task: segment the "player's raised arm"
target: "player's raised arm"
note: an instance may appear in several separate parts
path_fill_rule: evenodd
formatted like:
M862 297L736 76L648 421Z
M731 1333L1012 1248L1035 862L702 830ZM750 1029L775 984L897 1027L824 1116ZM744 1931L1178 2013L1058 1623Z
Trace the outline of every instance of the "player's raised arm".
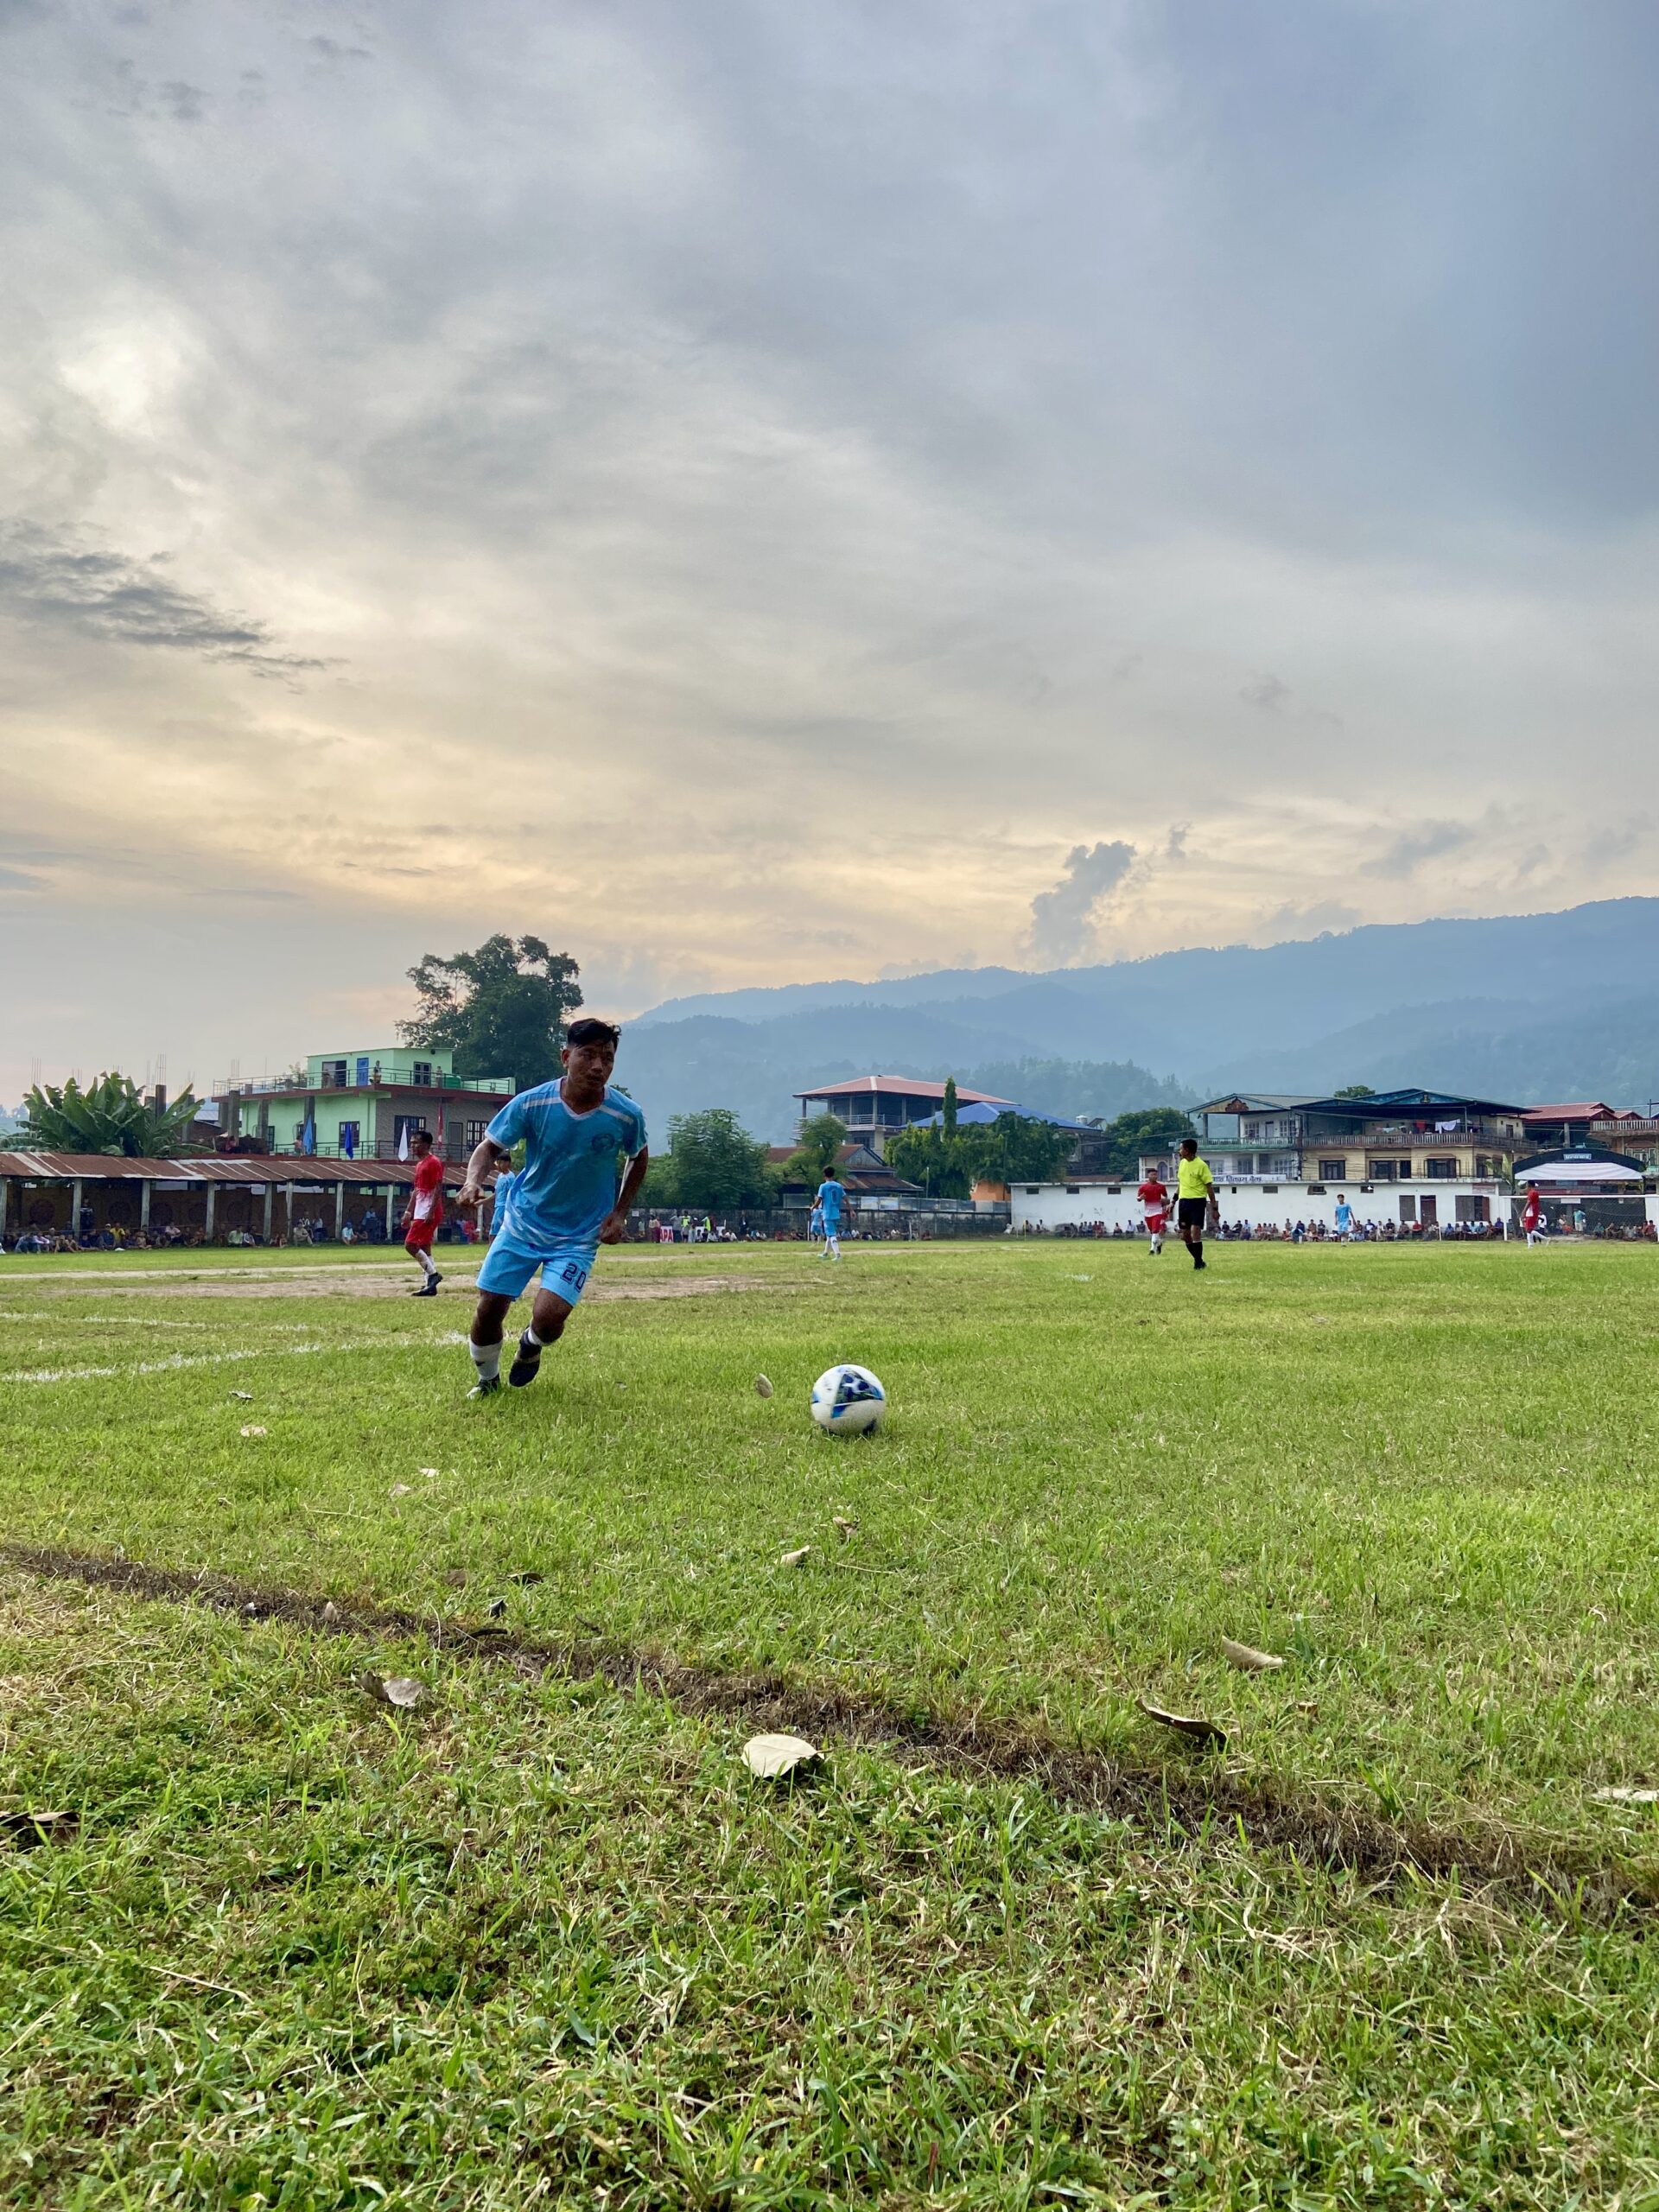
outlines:
M459 1210L481 1203L483 1180L501 1163L511 1161L511 1153L486 1136L475 1148L469 1159L465 1179L454 1202Z

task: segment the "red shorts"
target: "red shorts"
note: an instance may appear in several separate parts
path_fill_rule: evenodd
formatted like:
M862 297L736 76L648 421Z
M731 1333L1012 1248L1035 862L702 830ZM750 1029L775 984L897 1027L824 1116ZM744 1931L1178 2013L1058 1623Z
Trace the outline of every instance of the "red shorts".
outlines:
M439 1222L435 1215L423 1219L417 1218L410 1222L406 1230L404 1242L406 1248L430 1250Z
M1148 1209L1144 1215L1145 1226L1149 1234L1161 1235L1166 1225L1166 1215L1163 1210L1155 1211Z

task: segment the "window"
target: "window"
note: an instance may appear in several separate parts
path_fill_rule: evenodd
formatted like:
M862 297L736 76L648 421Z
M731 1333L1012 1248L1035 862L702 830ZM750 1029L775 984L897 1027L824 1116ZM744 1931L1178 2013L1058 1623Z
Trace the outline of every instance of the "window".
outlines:
M361 1148L361 1125L358 1121L341 1121L339 1126L339 1147L342 1153L353 1157Z
M416 1060L412 1064L411 1081L414 1087L431 1087L433 1079L432 1064L429 1061Z
M1484 1155L1478 1155L1476 1161L1476 1173L1480 1178L1496 1178L1500 1173L1499 1162L1496 1158Z
M1308 1192L1310 1195L1325 1194L1327 1186L1323 1183L1318 1181L1308 1185Z
M1246 1141L1259 1141L1262 1135L1262 1125L1256 1122L1247 1122L1243 1124L1242 1134Z
M1459 1161L1454 1158L1440 1158L1431 1157L1426 1160L1425 1166L1427 1177L1431 1179L1454 1179L1459 1173Z
M1402 1224L1409 1223L1416 1219L1416 1198L1409 1195L1402 1195L1399 1199L1399 1217Z
M425 1130L427 1126L424 1116L417 1115L398 1115L394 1117L394 1137L400 1148L405 1134L411 1136L417 1131Z
M1459 1196L1455 1198L1456 1220L1459 1223L1487 1223L1491 1218L1489 1200L1484 1196Z
M1039 1185L1028 1185L1025 1186L1026 1195L1039 1195Z
M468 1120L466 1123L466 1142L469 1151L474 1149L483 1140L487 1131L488 1122L484 1120Z
M1322 1157L1319 1163L1319 1178L1327 1183L1343 1181L1346 1176L1346 1157Z
M341 1059L323 1060L321 1065L321 1086L325 1089L344 1089L347 1087L347 1061Z
M1065 1190L1066 1195L1080 1195L1080 1185L1066 1185Z

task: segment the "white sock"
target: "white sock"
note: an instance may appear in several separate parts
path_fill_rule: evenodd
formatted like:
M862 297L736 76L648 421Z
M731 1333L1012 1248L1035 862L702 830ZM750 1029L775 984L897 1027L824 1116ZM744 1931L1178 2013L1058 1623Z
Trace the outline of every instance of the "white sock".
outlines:
M498 1378L502 1350L501 1344L481 1345L476 1343L470 1343L469 1349L480 1381L490 1381Z
M437 1272L434 1262L429 1253L423 1249L417 1249L416 1255L424 1272L429 1278Z
M524 1332L524 1339L538 1349L544 1350L555 1340L551 1338L544 1339L539 1337L532 1325L526 1326Z

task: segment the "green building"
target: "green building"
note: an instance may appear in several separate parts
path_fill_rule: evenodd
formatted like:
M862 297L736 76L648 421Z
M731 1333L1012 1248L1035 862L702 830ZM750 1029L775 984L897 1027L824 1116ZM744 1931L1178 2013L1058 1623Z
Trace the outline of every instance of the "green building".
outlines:
M488 1122L517 1087L512 1076L459 1078L454 1074L453 1052L397 1045L310 1054L303 1083L283 1079L228 1087L217 1101L220 1144L237 1150L331 1158L397 1159L414 1129L426 1129L445 1160L463 1160L481 1138Z

